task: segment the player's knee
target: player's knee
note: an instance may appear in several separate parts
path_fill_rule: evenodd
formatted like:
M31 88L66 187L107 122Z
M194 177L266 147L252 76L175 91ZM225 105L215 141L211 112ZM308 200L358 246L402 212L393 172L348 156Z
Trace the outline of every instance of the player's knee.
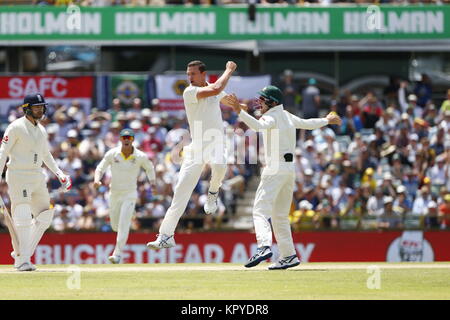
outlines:
M50 210L46 210L40 213L35 219L41 223L42 227L46 229L49 228L52 222L54 214L54 209L48 209Z
M15 206L13 210L13 220L17 227L18 226L26 226L31 225L32 220L31 209L30 205L25 203L23 203Z

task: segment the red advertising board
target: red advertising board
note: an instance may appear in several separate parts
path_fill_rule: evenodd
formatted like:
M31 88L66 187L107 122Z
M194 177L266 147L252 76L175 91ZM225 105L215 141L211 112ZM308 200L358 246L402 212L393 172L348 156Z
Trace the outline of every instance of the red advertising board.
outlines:
M417 231L374 232L303 232L294 234L294 241L296 249L303 262L375 262L388 261L392 262L405 261L450 261L450 231L425 232ZM131 233L124 254L124 263L220 263L224 262L243 263L253 254L257 247L254 234L243 232L230 232L226 233L208 233L176 234L177 246L166 250L155 251L147 249L146 243L155 239L156 234ZM107 257L112 253L115 243L115 233L70 233L66 234L46 233L36 251L32 261L38 264L60 264L107 263ZM1 233L0 238L0 264L12 264L10 239L8 233ZM278 255L274 244L275 253L272 259L276 259Z
M10 106L16 106L21 104L25 95L38 92L42 94L48 103L56 103L67 104L74 100L79 100L81 104L85 106L86 111L90 110L94 86L94 78L90 76L74 77L65 77L48 75L50 76L6 76L0 77L0 105L2 114L6 114Z

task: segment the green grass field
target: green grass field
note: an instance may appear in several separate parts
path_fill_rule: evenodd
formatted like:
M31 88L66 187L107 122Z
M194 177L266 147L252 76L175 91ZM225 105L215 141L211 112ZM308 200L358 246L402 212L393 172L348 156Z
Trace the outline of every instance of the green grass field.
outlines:
M76 266L54 265L38 265L38 270L34 272L17 272L10 266L0 266L0 299L85 299L94 300L98 299L195 300L271 300L328 299L450 299L450 263L309 263L284 271L266 271L268 264L264 263L250 270L236 264L167 264L145 265L141 264L113 265L82 265ZM377 266L379 273L370 272L369 266ZM370 287L379 285L379 289L368 289L368 283Z

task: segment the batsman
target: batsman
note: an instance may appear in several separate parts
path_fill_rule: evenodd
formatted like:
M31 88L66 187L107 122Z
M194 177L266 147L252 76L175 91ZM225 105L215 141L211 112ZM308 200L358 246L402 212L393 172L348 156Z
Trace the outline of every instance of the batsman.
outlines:
M8 186L8 193L10 198L12 219L8 225L13 241L14 250L11 254L15 261L14 266L19 271L33 271L37 268L31 263L31 258L44 233L51 225L54 214L54 209L50 209L50 198L42 165L43 163L55 174L62 185L62 191L66 192L70 190L72 183L70 177L62 172L59 168L50 151L47 132L40 122L46 113L47 105L43 96L39 93L25 96L22 106L25 115L17 119L8 125L2 140L0 150L0 172L3 172L7 158L9 157L6 174L6 182ZM9 214L1 200L3 214ZM4 221L9 221L9 215Z

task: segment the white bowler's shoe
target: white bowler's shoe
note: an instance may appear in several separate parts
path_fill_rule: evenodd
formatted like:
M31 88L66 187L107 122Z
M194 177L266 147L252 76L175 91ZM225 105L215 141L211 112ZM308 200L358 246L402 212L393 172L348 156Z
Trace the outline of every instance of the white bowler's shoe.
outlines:
M214 193L208 192L207 200L204 206L204 210L206 214L212 214L216 212L218 208L217 201L219 193L219 192Z
M108 260L113 264L119 264L121 261L121 256L119 255L112 255L108 257Z
M156 240L152 242L147 242L147 247L151 249L157 250L161 249L174 247L176 244L174 239L174 235L170 236L162 234L159 234Z

